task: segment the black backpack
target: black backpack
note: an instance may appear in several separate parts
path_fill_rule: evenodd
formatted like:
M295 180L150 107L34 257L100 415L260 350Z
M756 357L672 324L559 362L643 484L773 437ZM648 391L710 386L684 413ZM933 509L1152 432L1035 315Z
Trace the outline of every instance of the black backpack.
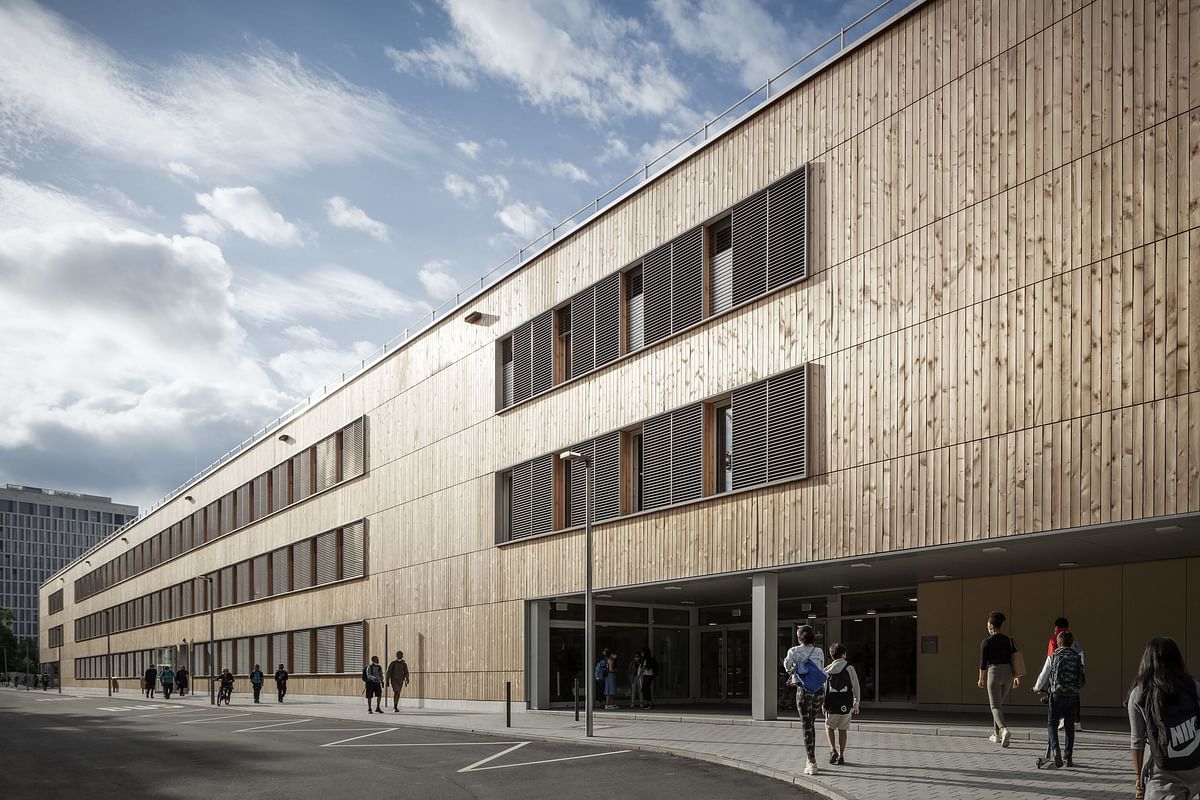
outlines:
M1185 771L1200 767L1200 709L1195 695L1178 691L1164 699L1157 723L1150 718L1148 706L1142 705L1147 719L1147 738L1156 767L1166 771Z
M853 705L853 690L851 677L849 673L850 667L846 666L841 671L829 674L823 701L823 707L827 713L838 715L851 713Z
M1071 648L1060 648L1051 656L1052 662L1049 684L1050 693L1057 696L1078 696L1086 684L1086 680L1081 656Z

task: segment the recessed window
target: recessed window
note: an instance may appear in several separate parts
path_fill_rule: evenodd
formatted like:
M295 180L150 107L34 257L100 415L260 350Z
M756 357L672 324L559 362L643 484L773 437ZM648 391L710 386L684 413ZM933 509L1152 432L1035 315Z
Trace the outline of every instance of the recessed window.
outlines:
M722 493L730 491L733 486L733 428L732 405L727 403L714 408L715 418L715 461L714 468L716 480L716 493Z
M633 352L642 348L645 342L644 326L645 310L642 267L639 265L626 273L626 352Z
M640 428L627 433L629 460L629 472L628 479L630 490L629 494L630 502L629 512L637 512L643 510L643 436Z
M572 367L573 360L571 322L571 306L567 305L557 311L556 327L558 340L558 350L562 367L562 381L570 380L573 374Z
M711 255L710 260L711 308L712 314L719 314L733 307L733 259L731 218L726 218L710 228Z
M514 369L513 346L512 338L508 337L501 342L501 355L502 407L507 407L513 403L514 393Z

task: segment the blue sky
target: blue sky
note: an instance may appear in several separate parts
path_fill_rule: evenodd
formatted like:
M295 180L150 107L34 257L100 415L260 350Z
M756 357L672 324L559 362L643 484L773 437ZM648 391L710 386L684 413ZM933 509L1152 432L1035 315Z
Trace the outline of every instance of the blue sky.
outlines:
M313 389L327 382L535 237L875 4L866 2L733 0L656 0L646 3L556 0L402 0L390 3L260 2L0 2L0 427L0 481L93 492L146 506Z

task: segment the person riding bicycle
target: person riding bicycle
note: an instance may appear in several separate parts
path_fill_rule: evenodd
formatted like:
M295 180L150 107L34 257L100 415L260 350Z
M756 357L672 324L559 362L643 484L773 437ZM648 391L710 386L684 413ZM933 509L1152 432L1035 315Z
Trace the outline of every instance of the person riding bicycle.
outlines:
M218 698L218 705L223 699L226 705L229 705L234 683L234 676L228 669L224 669L219 677L220 683L220 690Z

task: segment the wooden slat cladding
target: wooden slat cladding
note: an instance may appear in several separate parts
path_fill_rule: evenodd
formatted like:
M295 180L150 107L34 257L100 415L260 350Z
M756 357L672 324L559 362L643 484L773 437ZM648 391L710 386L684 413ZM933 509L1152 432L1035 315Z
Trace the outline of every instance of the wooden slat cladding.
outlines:
M534 319L530 324L531 394L537 394L549 390L553 385L554 376L553 353L554 349L553 312L545 312Z

